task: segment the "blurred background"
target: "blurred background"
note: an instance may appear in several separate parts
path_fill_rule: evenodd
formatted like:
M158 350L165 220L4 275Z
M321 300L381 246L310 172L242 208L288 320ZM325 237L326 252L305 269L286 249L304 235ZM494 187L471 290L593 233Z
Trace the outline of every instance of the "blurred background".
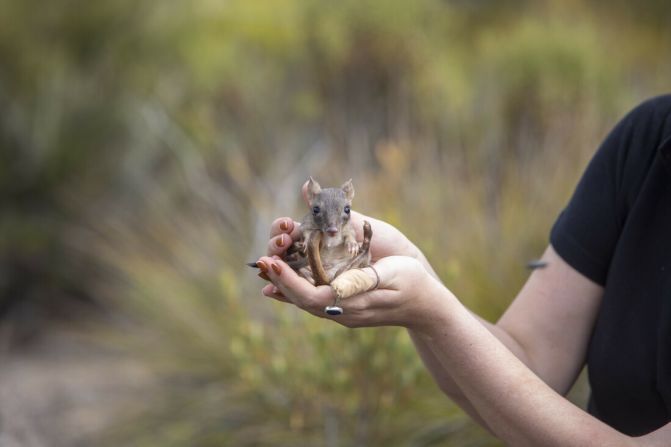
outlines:
M620 1L584 0L415 0L202 0L180 1L138 0L0 0L0 446L483 446L500 445L441 394L422 367L404 330L397 328L348 330L260 296L261 281L243 264L264 253L269 224L276 216L304 214L298 191L309 174L328 186L354 178L356 209L396 225L423 250L449 288L476 312L495 321L526 279L525 262L541 255L551 226L600 141L623 114L644 99L667 92L671 75L671 3L661 0ZM581 405L587 391L582 381L571 397Z

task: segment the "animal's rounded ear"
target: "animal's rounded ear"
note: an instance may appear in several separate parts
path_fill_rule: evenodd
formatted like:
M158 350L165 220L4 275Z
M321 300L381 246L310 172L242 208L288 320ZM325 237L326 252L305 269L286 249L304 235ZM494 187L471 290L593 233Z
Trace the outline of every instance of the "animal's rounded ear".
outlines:
M307 189L307 197L310 202L314 199L315 196L321 192L321 187L317 181L315 180L310 176L308 180Z
M341 188L345 193L347 199L350 201L353 199L355 191L353 186L352 179L350 179L342 185Z

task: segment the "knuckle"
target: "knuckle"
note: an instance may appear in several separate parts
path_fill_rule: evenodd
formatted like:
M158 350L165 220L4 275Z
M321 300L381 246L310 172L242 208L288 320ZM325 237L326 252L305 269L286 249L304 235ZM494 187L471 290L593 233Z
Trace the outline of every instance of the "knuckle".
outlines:
M407 258L406 263L406 270L416 275L419 274L423 273L425 270L423 266L420 261L414 258Z
M415 270L418 270L422 268L420 261L414 258L407 258L406 262L407 262L409 268L411 268Z
M365 311L368 307L368 301L366 297L361 295L357 297L355 298L357 299L352 299L348 306L352 312L360 313L361 312Z

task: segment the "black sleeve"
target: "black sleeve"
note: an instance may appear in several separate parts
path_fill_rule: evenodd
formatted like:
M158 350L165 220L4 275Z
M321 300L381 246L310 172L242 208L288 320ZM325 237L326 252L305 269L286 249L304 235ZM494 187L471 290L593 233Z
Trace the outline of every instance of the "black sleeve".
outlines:
M656 150L671 102L671 97L665 96L646 101L632 111L620 121L605 139L590 162L567 206L560 215L551 230L550 241L556 252L575 269L598 284L605 285L610 262L630 207L634 201Z

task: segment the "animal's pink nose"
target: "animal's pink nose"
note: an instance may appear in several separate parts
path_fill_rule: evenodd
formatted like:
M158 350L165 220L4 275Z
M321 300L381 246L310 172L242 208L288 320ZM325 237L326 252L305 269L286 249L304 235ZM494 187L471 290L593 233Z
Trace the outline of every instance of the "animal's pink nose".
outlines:
M326 231L328 235L332 237L336 235L338 231L338 229L337 228L332 226L333 227L329 227Z

